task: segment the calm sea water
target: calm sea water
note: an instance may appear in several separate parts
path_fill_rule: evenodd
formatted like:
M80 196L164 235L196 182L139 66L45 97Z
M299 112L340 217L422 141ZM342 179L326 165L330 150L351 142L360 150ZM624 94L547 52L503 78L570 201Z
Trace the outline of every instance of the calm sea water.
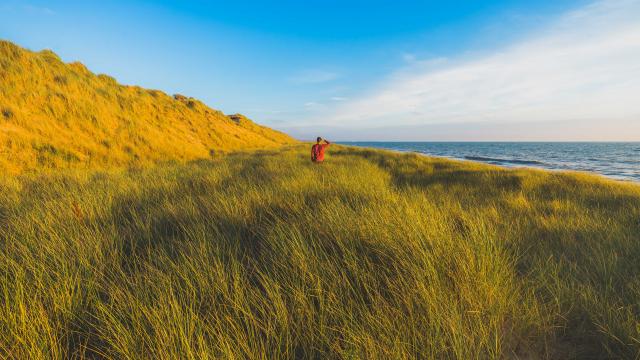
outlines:
M573 142L562 143L558 142L524 142L520 143L510 142L347 142L343 144L414 152L436 156L481 162L510 167L532 167L556 170L571 170L591 172L618 179L625 180L640 181L640 142L615 143Z

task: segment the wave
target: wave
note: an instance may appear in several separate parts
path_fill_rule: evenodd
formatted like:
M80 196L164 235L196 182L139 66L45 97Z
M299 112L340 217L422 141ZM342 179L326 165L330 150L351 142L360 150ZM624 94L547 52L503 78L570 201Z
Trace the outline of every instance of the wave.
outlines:
M464 158L468 160L485 162L506 163L510 164L529 165L545 165L544 163L539 161L533 160L507 159L495 158L476 156L465 156Z

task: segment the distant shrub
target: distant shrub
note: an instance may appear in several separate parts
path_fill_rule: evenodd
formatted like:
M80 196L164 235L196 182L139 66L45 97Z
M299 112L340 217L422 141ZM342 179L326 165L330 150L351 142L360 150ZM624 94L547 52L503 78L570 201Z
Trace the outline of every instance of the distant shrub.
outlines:
M4 41L0 40L0 51L6 59L16 60L22 57L22 52L20 48L14 44L7 41Z
M50 144L46 144L39 146L38 149L41 153L46 153L54 155L58 154L58 149L54 146Z
M239 114L232 114L234 115L230 115L227 117L236 123L239 124L241 122L242 118Z
M110 95L109 91L103 88L98 88L95 90L97 94L101 95L103 97L108 98Z
M62 61L58 55L54 52L52 50L46 49L40 52L45 60L50 63L61 62L63 62Z
M91 73L87 67L83 64L80 62L76 61L69 64L67 65L80 74L89 74Z
M1 111L2 115L5 119L9 119L13 117L14 115L13 111L9 108L6 107L1 109L3 110Z
M185 96L180 94L174 94L173 96L175 100L181 101L184 102L188 100L188 97Z
M67 85L68 81L66 76L62 75L58 75L54 76L54 82L61 85Z
M97 77L104 83L111 85L117 85L117 83L116 79L108 75L104 74L99 74Z

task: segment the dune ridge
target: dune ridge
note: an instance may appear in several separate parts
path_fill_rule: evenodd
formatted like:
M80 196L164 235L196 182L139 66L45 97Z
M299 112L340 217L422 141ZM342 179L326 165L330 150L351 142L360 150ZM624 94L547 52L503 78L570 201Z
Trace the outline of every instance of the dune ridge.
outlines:
M47 50L36 52L24 49L10 42L0 40L0 161L0 172L16 173L26 170L47 168L126 165L171 160L186 160L209 157L215 153L249 149L270 148L293 143L294 139L285 134L257 124L240 114L228 116L218 110L212 109L197 99L178 94L171 96L161 91L119 84L113 77L103 74L94 74L80 62L64 63L54 52Z

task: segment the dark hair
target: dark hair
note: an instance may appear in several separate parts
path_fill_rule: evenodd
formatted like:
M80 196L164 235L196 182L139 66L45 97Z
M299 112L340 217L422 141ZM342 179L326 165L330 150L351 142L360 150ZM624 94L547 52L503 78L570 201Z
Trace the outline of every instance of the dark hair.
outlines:
M322 141L322 138L321 137L317 137L317 141L318 143Z

